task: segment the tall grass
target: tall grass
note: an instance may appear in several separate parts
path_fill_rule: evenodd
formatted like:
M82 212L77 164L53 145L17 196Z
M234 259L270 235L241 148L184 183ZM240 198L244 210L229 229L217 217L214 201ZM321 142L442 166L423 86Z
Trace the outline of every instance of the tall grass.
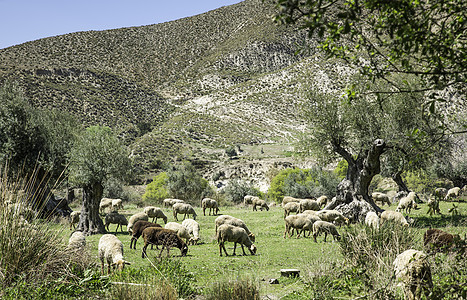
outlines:
M260 299L260 295L258 286L252 279L244 278L237 278L239 279L227 280L227 279L216 281L209 286L204 292L205 294L206 300L228 300L232 299L245 300L253 300Z

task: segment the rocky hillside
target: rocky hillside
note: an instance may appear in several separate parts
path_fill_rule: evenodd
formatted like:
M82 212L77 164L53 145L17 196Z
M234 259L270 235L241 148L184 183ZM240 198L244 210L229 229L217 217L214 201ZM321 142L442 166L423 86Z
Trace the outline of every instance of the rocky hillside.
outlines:
M32 103L39 107L69 111L87 125L98 124L108 125L116 129L125 140L143 170L149 174L165 163L186 159L191 160L204 171L207 179L222 168L226 179L249 177L262 185L267 184L266 174L270 166L279 168L299 164L288 155L306 125L300 107L302 100L297 92L305 77L327 90L340 83L335 79L350 72L331 61L322 61L317 53L297 54L298 45L304 41L304 33L292 27L278 27L272 21L273 8L261 0L246 0L238 4L222 8L196 16L161 24L101 31L80 32L38 40L0 50L0 81L11 80L19 83ZM239 144L243 151L233 160L225 154L225 149Z

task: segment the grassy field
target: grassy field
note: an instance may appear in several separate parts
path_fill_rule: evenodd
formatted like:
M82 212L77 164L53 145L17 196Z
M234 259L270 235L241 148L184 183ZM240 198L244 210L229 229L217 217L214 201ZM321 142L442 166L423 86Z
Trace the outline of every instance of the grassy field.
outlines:
M235 216L245 221L249 228L256 236L257 255L252 255L243 256L241 249L237 247L237 256L219 257L219 249L215 236L215 216L203 216L201 208L196 208L198 215L197 220L200 224L200 241L199 245L189 246L188 257L178 258L180 252L177 248L171 249L171 255L181 260L183 265L189 270L194 277L197 293L201 294L203 289L217 281L230 280L238 278L247 278L259 284L261 295L268 295L281 298L291 294L305 288L305 282L322 271L332 269L335 265L339 266L343 258L337 242L330 239L325 243L322 236L316 244L312 238L283 238L284 229L283 212L282 207L273 207L268 211L254 211L250 208L233 207L221 207L220 213ZM454 204L442 202L440 206L443 215L429 217L426 213L428 209L424 204L420 205L421 209L413 211L410 215L415 221L414 226L417 232L417 238L413 242L415 249L422 249L422 235L430 226L446 230L451 233L459 233L463 237L467 230L467 202L458 203L458 213L463 217L453 217L448 211ZM148 251L149 259L141 259L141 250L144 242L139 238L136 250L129 249L130 237L125 231L115 233L124 243L125 259L132 262L131 268L151 267L158 250ZM296 268L301 271L301 280L288 279L280 276L280 269ZM100 235L87 237L88 247L98 263L97 252L97 246ZM128 205L120 212L129 216L143 209ZM164 208L169 222L174 220L171 210ZM231 254L233 250L233 243L226 243L227 251ZM275 278L279 279L279 284L270 284L269 280ZM116 225L110 225L110 234L115 232ZM69 232L64 229L64 238L67 238ZM393 210L397 207L393 204L389 209ZM179 216L179 223L184 218Z

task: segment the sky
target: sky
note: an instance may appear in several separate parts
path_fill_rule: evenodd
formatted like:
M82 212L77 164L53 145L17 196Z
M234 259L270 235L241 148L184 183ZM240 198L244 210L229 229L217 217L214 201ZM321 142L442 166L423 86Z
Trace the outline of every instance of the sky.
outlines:
M0 0L0 49L30 41L42 38L80 31L101 30L147 25L161 23L199 14L221 7L241 2L240 0L117 0Z

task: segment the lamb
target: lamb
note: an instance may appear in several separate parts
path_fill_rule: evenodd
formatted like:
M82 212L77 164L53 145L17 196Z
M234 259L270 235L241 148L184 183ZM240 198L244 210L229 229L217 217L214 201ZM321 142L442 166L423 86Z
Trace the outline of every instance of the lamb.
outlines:
M349 225L349 219L347 218L338 211L336 210L321 210L317 212L318 218L319 216L321 220L334 223L339 226L343 224Z
M438 198L434 197L436 198L431 198L427 201L427 205L429 209L428 208L427 214L431 215L430 216L434 213L435 214L441 214L439 207L439 202Z
M324 195L323 195L319 197L318 197L316 201L321 209L323 207L328 203L328 197Z
M403 287L405 299L421 299L421 293L424 289L425 297L429 298L430 291L433 286L430 266L427 260L427 255L420 251L412 249L409 249L398 255L393 263L396 280L400 282L398 285Z
M193 238L190 239L188 244L193 244L193 245L197 244L200 238L199 234L200 228L199 223L196 221L192 219L185 219L184 221L183 219L182 225L186 227L191 235L193 235Z
M408 195L400 200L398 205L396 211L399 212L403 210L407 213L407 212L410 214L412 208L415 209L417 209L417 205L415 201L416 196L415 192L410 192Z
M142 231L146 228L151 227L155 227L162 228L162 226L158 224L142 220L141 220L134 223L132 232L132 236L130 244L130 248L131 250L133 245L133 249L136 249L136 243L138 239L142 234Z
M170 222L166 224L164 228L166 229L170 229L176 232L179 237L185 239L185 243L189 244L188 243L191 238L191 236L189 233L188 229L184 226L178 223L174 222Z
M203 214L205 217L205 212L206 208L209 208L209 215L211 215L211 210L213 213L213 215L217 215L219 211L218 204L216 200L209 198L205 198L202 200L202 204Z
M145 258L147 256L146 251L148 244L157 245L162 245L161 253L160 251L159 255L159 259L160 258L165 247L167 250L167 257L171 247L175 247L179 248L181 252L181 256L186 256L188 251L188 247L184 241L172 230L163 228L153 227L147 227L142 232L142 236L144 240L144 246L142 250L142 258Z
M446 192L445 201L451 201L458 198L460 194L460 188L458 187L454 187L450 189Z
M310 199L301 199L299 203L299 211L300 213L306 210L311 210L318 211L320 208L320 206L317 201Z
M424 234L424 245L427 250L428 251L433 249L438 250L446 250L452 247L456 241L460 240L459 235L454 235L438 229L428 229Z
M131 233L132 235L132 228L134 224L138 221L142 220L143 221L148 221L148 216L146 213L142 212L139 212L141 213L137 213L131 216L128 222L127 229L130 235Z
M298 214L296 215L292 215L288 216L284 219L285 221L285 227L284 236L282 237L286 238L286 234L288 234L289 238L293 235L293 230L296 229L297 231L297 238L299 238L302 231L305 238L306 234L305 230L308 230L311 235L312 227L313 223L320 220L319 217L308 214ZM292 229L292 232L290 232L290 229Z
M334 240L339 240L340 236L335 225L329 222L325 221L316 221L315 223L314 221L312 228L314 241L317 242L316 237L322 234L323 232L325 235L324 242L326 242L327 235L328 233L332 235Z
M374 202L374 203L381 202L381 204L383 207L386 202L389 207L391 204L391 203L388 196L384 193L378 192L373 192L371 195Z
M107 208L111 208L113 199L107 198L102 198L100 202L99 209L99 211L101 214L104 213Z
M298 202L288 202L290 203L286 203L283 207L284 207L284 218L285 218L292 212L294 212L299 213L300 209L300 206Z
M148 206L144 208L144 213L146 213L150 219L151 218L152 218L152 222L157 222L158 217L159 218L162 218L165 224L167 224L167 217L159 207L152 206Z
M433 194L435 198L435 199L440 200L438 201L444 200L445 197L447 193L447 189L445 188L436 188Z
M218 227L223 224L227 224L243 228L247 233L250 239L254 242L255 242L255 236L248 228L245 223L245 222L240 219L227 215L223 215L218 217L217 217L215 221L216 235L217 233Z
M294 202L298 202L301 200L290 196L284 196L283 200L282 201L282 207L284 207L287 203Z
M66 249L69 250L77 251L81 250L86 246L86 242L85 235L80 231L75 231L71 236L68 241L68 244Z
M375 211L371 211L369 212L368 212L365 218L365 224L371 228L378 230L379 228L379 218Z
M69 218L70 226L70 230L76 229L76 224L80 223L79 222L81 211L74 211L70 214Z
M118 209L123 209L124 207L123 208L123 203L122 199L112 199L112 205L111 203L112 211L118 211Z
M409 224L406 219L401 212L385 210L381 215L381 224L382 224L388 221L393 222L395 222L400 225L408 227L410 225Z
M266 209L268 211L269 211L269 207L266 202L267 201L258 198L257 199L253 199L253 211L257 211L257 207L260 207L261 211L263 208Z
M236 255L236 246L238 242L241 246L244 255L246 255L243 245L247 246L250 251L251 255L255 254L257 249L249 237L248 233L242 228L235 226L227 224L223 224L218 227L217 234L217 238L219 245L220 256L222 256L222 248L226 256L229 256L225 248L225 242L234 242L234 246L233 255Z
M115 235L109 234L105 234L99 239L98 250L99 257L101 261L101 273L104 274L104 258L107 262L108 268L108 274L110 274L110 270L111 266L115 268L120 271L127 265L131 264L123 259L123 244Z
M109 230L109 225L112 224L117 224L116 231L114 232L117 232L120 225L121 232L123 232L123 225L127 226L128 228L128 222L125 216L116 212L111 212L105 216L105 227L108 232Z
M195 220L197 215L194 209L190 204L182 203L176 203L172 206L173 210L173 215L176 221L177 220L178 222L177 214L184 214L184 219L186 218L187 214L190 215L190 213Z

